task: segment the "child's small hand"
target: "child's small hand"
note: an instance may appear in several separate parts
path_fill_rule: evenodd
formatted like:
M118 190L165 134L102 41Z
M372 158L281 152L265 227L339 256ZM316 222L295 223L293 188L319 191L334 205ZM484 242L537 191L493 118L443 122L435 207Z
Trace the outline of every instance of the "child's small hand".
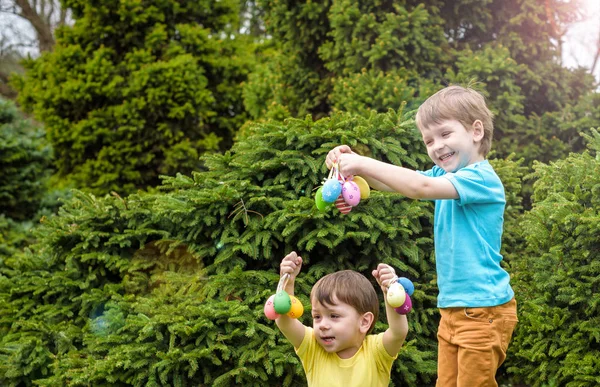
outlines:
M386 264L381 263L377 266L377 270L373 270L372 274L376 279L382 290L384 294L387 294L388 287L393 279L397 277L394 269L390 266Z
M302 257L298 256L296 252L293 251L286 255L283 259L280 265L280 277L287 273L290 274L290 279L294 280L300 272L302 264Z
M343 153L347 153L349 154L353 153L350 147L346 145L341 145L334 148L330 151L329 152L326 158L326 164L328 169L331 169L335 163L337 163L340 155Z
M364 157L359 155L355 153L344 153L339 156L337 161L338 165L338 169L342 175L346 176L346 177L360 174L360 169L364 164Z

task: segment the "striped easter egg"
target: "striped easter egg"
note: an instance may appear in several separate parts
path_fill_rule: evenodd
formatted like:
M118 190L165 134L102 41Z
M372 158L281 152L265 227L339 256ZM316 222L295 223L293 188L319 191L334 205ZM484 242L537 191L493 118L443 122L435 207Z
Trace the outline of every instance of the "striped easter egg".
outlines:
M344 199L342 195L340 195L336 200L334 203L335 205L342 214L346 214L350 212L352 210L352 206L347 203Z

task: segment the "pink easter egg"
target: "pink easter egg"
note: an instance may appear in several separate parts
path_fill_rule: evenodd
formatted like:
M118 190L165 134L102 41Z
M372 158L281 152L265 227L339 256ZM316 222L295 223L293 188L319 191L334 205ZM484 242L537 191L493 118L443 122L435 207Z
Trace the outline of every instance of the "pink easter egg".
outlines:
M352 210L352 206L348 204L347 204L342 195L340 195L336 200L334 203L335 205L342 214L346 214L350 212Z
M395 308L395 311L400 314L402 315L406 315L407 314L411 311L412 307L412 302L410 297L407 293L406 296L406 298L404 304L399 307Z
M360 202L361 196L361 192L357 184L352 181L346 181L342 187L342 195L346 203L352 206L356 206Z
M274 320L281 316L275 312L274 305L274 299L275 295L273 295L269 297L269 298L266 302L264 308L264 313L266 317L270 320Z

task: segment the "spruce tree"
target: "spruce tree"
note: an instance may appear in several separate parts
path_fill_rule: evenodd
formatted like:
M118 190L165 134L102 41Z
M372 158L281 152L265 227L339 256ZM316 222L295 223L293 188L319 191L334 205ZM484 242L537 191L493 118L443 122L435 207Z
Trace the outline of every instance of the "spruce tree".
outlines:
M202 167L198 157L203 153L228 149L237 130L246 119L242 104L240 83L245 80L251 65L249 54L251 47L243 36L235 36L239 2L234 0L190 2L173 0L165 1L123 1L105 0L98 2L70 0L64 4L73 10L74 26L57 30L57 43L54 51L25 62L26 74L16 81L21 104L44 124L55 153L55 163L59 178L82 189L103 195L111 191L124 194L159 184L159 174L189 173Z
M333 89L329 97L331 104L332 111L345 111L367 115L372 111L385 112L389 109L397 110L402 109L414 111L431 95L439 89L439 85L432 81L426 80L420 80L416 82L417 77L415 72L402 69L387 71L365 70L346 77L341 77L333 79Z
M0 99L0 171L0 214L17 221L30 220L38 210L51 172L50 166L52 154L50 146L45 140L43 130L32 122L21 115L13 102Z
M520 295L519 322L507 370L517 379L533 386L562 385L567 386L596 386L600 381L598 374L600 353L598 347L598 301L596 296L599 272L596 256L600 249L599 236L600 182L600 134L594 129L590 135L584 135L588 139L590 150L583 153L571 155L565 159L547 164L537 163L532 177L536 179L534 186L533 208L522 216L521 220L526 249L519 255L515 255L512 261L516 269L515 290Z
M323 161L332 145L345 142L366 154L398 164L423 169L427 163L419 136L410 116L392 111L367 117L342 113L317 121L308 118L250 124L230 152L203 157L208 171L166 178L158 193L99 197L80 192L60 209L58 215L45 218L37 234L39 243L9 262L0 280L0 330L0 384L77 385L284 385L303 384L302 369L291 347L263 313L263 304L276 287L280 259L293 248L302 254L306 263L296 292L307 309L303 322L310 323L308 297L312 284L323 275L336 270L352 268L368 275L378 262L387 262L417 284L410 320L411 332L393 371L395 384L432 384L435 374L436 291L430 231L431 203L407 200L396 194L375 192L346 216L334 209L320 213L314 205L314 192L328 172Z
M4 262L10 259L21 249L32 243L32 237L29 231L39 217L39 212L44 206L44 199L47 189L48 178L51 172L51 148L45 140L43 130L38 126L20 114L13 102L0 99L0 277L7 269Z
M355 2L342 0L319 2L297 3L264 0L259 3L264 9L267 31L273 38L273 49L266 52L264 61L249 78L244 90L245 103L254 118L260 118L274 109L273 115L284 113L294 117L302 117L308 113L317 118L328 115L335 108L343 111L349 107L346 102L354 100L363 105L362 108L384 112L389 108L398 109L402 103L415 104L414 98L427 98L417 91L429 92L430 87L427 82L421 87L421 74L429 74L431 79L441 75L439 66L449 59L443 48L444 42L443 32L439 25L441 20L434 9L429 9L420 5L396 4L374 1ZM347 84L358 86L358 82L368 85L366 90L350 87L346 89ZM357 80L358 74L363 74L364 78Z
M365 155L417 169L428 169L429 162L410 114L392 111L358 116L343 112L314 122L311 118L248 124L231 151L202 158L208 171L166 178L158 192L98 197L80 191L53 216L45 217L36 232L38 243L8 259L0 273L0 384L75 385L303 385L302 369L289 344L262 312L265 300L275 291L280 259L292 249L301 253L306 263L296 293L307 309L303 321L310 325L309 295L311 286L323 275L336 270L352 268L368 275L378 262L388 263L415 282L414 309L409 316L410 333L392 372L394 385L426 385L434 382L436 370L437 293L431 232L432 206L428 201L407 200L398 194L375 192L345 216L334 209L322 213L315 208L314 192L328 172L323 162L327 153L335 144L346 143ZM512 193L519 181L514 162L498 160L494 163ZM381 320L375 329L384 329ZM518 196L508 195L511 202Z

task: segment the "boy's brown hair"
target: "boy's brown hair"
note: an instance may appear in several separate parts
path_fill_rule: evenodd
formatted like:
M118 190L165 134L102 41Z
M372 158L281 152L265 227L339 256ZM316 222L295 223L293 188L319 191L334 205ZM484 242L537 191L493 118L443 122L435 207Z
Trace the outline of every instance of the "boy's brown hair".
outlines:
M459 122L469 131L472 129L472 125L476 120L480 120L483 124L484 134L480 146L480 152L484 157L490 152L493 135L493 114L486 105L484 96L470 87L465 87L454 85L445 88L437 92L426 100L419 108L416 115L416 123L419 129L425 128L434 123L439 124L445 120L455 120Z
M373 313L374 317L373 321L367 333L371 332L378 318L379 310L379 301L375 290L373 286L365 276L353 270L344 270L329 274L319 279L312 289L310 298L311 302L315 300L324 305L336 305L335 300L345 303L351 306L361 315L367 312Z

